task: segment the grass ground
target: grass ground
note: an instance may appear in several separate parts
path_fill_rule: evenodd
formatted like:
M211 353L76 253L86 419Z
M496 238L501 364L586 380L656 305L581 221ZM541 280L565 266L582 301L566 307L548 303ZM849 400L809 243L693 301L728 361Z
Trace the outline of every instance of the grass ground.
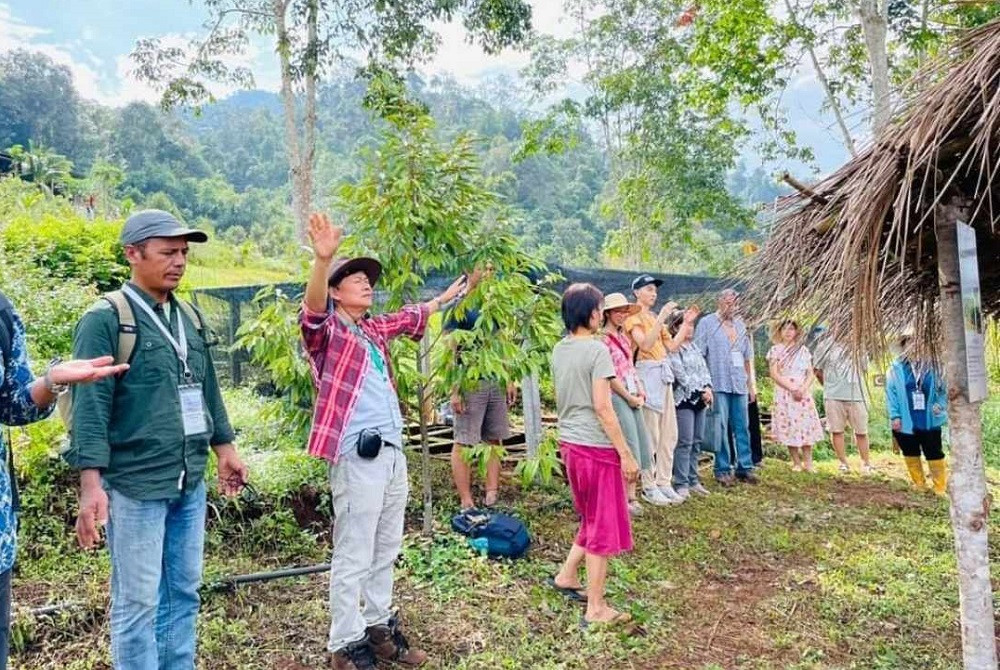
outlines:
M899 458L880 453L876 477L838 476L832 462L821 463L818 475L796 474L775 457L765 462L762 485L720 492L675 508L648 508L635 524L636 552L613 561L610 582L611 600L632 613L637 625L626 631L582 632L578 625L582 610L545 586L572 541L576 520L565 488L527 491L505 486L501 502L526 519L536 542L527 560L500 563L477 557L446 529L447 515L458 503L450 488L446 463L434 461L435 488L439 496L437 533L432 541L419 536L418 501L413 497L404 552L398 567L397 599L412 637L428 647L436 668L651 668L708 670L789 668L798 670L869 669L943 670L960 667L957 587L946 501L908 489ZM15 588L14 669L108 668L107 553L83 555L69 541L71 514L63 508L63 518L50 528L48 542L24 546ZM208 539L206 582L225 575L322 562L328 557L328 506L321 467L296 453L254 457L257 474L267 482L261 501L213 502ZM325 668L326 575L243 587L232 593L206 593L200 625L200 669ZM75 600L82 606L53 616L32 616L24 608ZM414 490L419 489L416 459L410 468ZM993 470L991 487L997 495L1000 476ZM993 524L993 551L1000 528Z

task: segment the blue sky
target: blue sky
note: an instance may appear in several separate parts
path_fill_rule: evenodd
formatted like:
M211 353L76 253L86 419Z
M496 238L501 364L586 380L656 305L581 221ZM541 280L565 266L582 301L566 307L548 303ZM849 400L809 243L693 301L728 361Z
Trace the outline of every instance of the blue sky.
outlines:
M119 106L134 100L155 101L157 92L130 76L131 63L128 57L137 39L154 36L179 45L202 28L205 12L198 2L179 0L0 0L0 52L16 48L25 48L42 52L71 69L77 88L83 96L105 104ZM526 53L510 51L488 57L476 47L465 42L460 25L443 25L438 28L443 41L435 59L422 68L425 74L449 74L462 83L473 86L492 75L502 73L514 76L529 61ZM792 125L803 143L813 147L820 169L827 171L842 163L847 156L832 130L832 120L817 108L822 95L814 81L805 72L800 81L793 85L784 98ZM531 0L535 29L560 36L570 35L572 28L564 18L560 0ZM275 90L278 82L275 58L268 44L263 41L252 46L250 54L259 88ZM747 162L753 165L760 162L753 155L746 155ZM782 166L768 165L765 169L776 170ZM216 95L226 95L228 90L218 90Z

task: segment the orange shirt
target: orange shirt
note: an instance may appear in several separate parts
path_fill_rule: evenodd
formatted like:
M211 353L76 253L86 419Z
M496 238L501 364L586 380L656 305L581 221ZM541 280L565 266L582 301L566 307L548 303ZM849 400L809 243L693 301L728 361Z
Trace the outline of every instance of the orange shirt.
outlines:
M635 342L638 348L637 361L651 360L656 361L665 360L669 354L666 343L672 340L665 326L656 326L656 318L651 312L643 311L629 317L625 323L625 329ZM640 339L636 340L632 333L637 328L642 331L643 337L652 329L658 327L660 331L660 337L654 341L653 346L648 350L642 350Z

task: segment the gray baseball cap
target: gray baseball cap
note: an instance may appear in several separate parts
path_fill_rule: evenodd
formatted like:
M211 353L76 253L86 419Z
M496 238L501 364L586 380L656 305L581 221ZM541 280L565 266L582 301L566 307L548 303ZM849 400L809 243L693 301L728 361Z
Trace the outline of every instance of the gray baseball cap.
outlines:
M183 227L171 213L161 210L150 209L137 212L129 217L124 224L120 237L122 245L135 245L151 238L174 238L183 237L192 242L207 243L208 237L205 232L194 229Z

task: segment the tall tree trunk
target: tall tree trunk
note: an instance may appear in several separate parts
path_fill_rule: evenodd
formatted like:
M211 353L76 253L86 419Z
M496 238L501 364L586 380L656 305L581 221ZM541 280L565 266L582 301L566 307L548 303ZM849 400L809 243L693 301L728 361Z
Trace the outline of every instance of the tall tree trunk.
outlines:
M289 170L292 193L292 208L300 238L305 239L311 202L312 180L312 167L311 158L314 147L303 147L299 135L297 117L297 109L292 62L292 46L287 24L287 14L289 7L289 0L274 0L272 7L275 15L277 46L280 64L281 82L280 90L283 106L286 146L288 153Z
M891 106L887 48L888 0L859 0L858 11L866 45L872 78L873 130L876 135L889 124L891 117Z
M937 241L944 362L948 391L950 431L951 481L949 488L951 503L951 517L957 557L964 670L997 670L997 660L987 532L990 498L987 488L982 450L981 402L969 403L967 392L964 320L961 293L956 221L968 219L969 200L955 197L947 204L939 206L935 218L935 230Z
M805 48L812 64L818 80L823 88L825 96L830 107L834 114L837 125L842 135L845 146L850 152L852 156L857 156L856 145L844 118L840 103L833 91L831 86L810 39L805 39ZM807 30L799 21L796 11L790 0L785 0L785 5L793 25L805 34Z

